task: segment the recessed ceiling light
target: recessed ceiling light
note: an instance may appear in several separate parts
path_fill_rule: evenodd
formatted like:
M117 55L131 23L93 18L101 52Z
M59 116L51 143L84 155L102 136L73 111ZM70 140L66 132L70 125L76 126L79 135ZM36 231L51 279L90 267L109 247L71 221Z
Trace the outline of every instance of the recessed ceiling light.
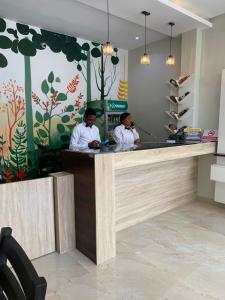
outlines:
M137 40L139 40L139 37L137 36L134 38Z

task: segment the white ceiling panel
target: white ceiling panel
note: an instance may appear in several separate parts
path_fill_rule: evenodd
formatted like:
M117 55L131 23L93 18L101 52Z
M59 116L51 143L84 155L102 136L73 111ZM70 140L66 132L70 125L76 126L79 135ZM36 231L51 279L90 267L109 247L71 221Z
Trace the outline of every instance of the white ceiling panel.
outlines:
M144 19L140 12L144 10L151 12L151 16L147 20L147 27L155 30L160 32L164 34L169 34L170 31L168 27L168 23L172 21L177 25L174 28L174 34L177 35L182 33L196 28L201 28L210 27L213 25L206 20L192 13L181 7L180 7L168 0L140 0L136 1L126 0L109 0L110 12L111 14L135 23L140 25L144 25ZM88 5L100 9L98 10L106 11L106 0L79 0L79 1Z
M22 0L18 1L12 0L0 0L0 16L23 23L32 25L52 31L79 37L90 40L105 42L107 29L106 26L106 14L102 11L73 0ZM139 47L144 44L144 27L116 16L112 16L110 19L110 39L114 46L125 49L131 49ZM153 42L166 38L164 34L149 29L147 33L147 43ZM134 39L138 36L139 40Z
M195 14L200 16L204 18L211 18L225 13L225 0L170 0L174 3L194 13Z

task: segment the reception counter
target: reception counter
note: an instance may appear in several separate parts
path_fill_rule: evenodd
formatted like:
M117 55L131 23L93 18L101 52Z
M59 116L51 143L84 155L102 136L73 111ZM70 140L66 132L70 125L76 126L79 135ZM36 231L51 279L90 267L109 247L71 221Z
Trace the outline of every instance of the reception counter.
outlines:
M87 149L63 152L63 165L64 171L74 174L75 215L76 231L76 247L97 264L101 264L116 255L116 232L138 223L173 208L196 199L197 191L197 156L213 154L216 147L215 143L187 144L145 143L137 147L130 147L118 145L95 150Z

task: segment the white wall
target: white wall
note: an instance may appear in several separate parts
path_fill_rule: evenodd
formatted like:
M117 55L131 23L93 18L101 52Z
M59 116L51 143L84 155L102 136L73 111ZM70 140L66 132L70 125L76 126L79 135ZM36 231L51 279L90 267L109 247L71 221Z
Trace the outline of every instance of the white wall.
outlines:
M154 136L164 137L168 136L168 132L163 126L169 122L168 116L163 112L169 108L169 103L164 97L169 94L169 87L166 83L167 80L171 78L178 78L180 74L181 39L179 38L173 40L173 54L176 58L176 66L166 66L166 59L168 55L169 47L169 38L150 44L147 48L151 55L151 64L146 66L140 64L140 58L144 51L144 47L143 47L129 51L128 59L129 63L128 79L129 81L129 110L133 115L137 124L156 135ZM149 136L145 135L140 132L143 140L149 140Z
M202 43L202 52L201 69L199 97L198 126L205 128L218 128L220 104L221 80L222 71L225 67L225 15L222 15L211 20L214 26L210 29L203 30ZM198 194L202 197L214 199L214 189L215 185L213 181L210 181L210 166L217 160L212 156L208 156L203 158L199 159Z
M212 18L213 26L211 29L207 29L203 31L203 37L202 60L201 69L200 92L200 98L199 121L199 125L204 128L218 128L219 116L219 111L221 79L222 70L225 69L225 15L222 15L213 19Z

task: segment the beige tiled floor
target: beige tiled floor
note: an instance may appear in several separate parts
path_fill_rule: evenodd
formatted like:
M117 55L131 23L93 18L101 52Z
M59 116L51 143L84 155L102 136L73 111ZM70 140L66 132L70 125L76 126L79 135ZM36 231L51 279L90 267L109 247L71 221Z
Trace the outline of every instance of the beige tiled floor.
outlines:
M97 267L85 257L77 251L60 256L55 253L33 261L35 266L40 274L46 277L48 285L47 299L56 300L60 299L85 300L198 300L225 300L225 208L202 202L196 202L173 210L123 231L118 234L117 243L118 254L116 258L105 264Z

